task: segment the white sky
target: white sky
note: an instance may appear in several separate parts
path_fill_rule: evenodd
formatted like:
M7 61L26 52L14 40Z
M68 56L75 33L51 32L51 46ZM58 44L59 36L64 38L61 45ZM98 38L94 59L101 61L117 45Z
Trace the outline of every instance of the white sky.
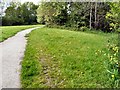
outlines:
M33 2L35 4L40 4L38 3L42 0L0 0L1 1L8 3L12 1L18 1L22 3L27 2Z
M27 2L32 2L37 5L41 3L39 2L42 0L0 0L0 5L2 1L4 6L3 9L4 11L7 7L8 5L9 7L10 2L13 1L18 1L22 3ZM0 9L0 14L1 12L1 7Z
M38 3L42 0L18 0L22 3L29 1L27 2L33 2L35 4L40 4Z

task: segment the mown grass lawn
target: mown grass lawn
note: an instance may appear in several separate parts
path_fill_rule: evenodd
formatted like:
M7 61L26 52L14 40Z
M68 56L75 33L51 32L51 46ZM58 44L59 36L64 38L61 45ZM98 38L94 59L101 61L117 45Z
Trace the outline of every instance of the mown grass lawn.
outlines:
M17 32L30 28L37 26L38 25L25 25L23 26L4 26L0 27L0 42L1 42L12 36L14 36Z
M112 82L110 77L107 71L106 72L106 67L105 62L107 58L106 57L108 56L103 56L102 51L107 51L106 47L108 39L112 39L113 40L117 39L117 34L107 34L103 33L99 34L95 34L82 32L78 32L59 29L51 28L42 28L34 31L28 35L28 44L25 52L25 56L23 61L22 62L21 79L22 87L25 88L40 88L44 87L61 88L100 88L111 87Z

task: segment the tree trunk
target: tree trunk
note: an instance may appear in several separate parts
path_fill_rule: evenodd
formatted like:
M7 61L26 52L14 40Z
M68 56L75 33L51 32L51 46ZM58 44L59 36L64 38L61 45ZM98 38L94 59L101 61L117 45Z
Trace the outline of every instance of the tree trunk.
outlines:
M95 17L94 28L96 28L97 24L97 2L95 2Z
M90 15L89 26L91 30L92 24L92 2L90 2Z

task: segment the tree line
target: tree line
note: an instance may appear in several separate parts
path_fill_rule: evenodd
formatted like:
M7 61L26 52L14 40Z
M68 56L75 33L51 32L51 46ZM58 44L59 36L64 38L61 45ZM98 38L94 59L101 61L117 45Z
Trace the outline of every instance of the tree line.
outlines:
M44 24L44 23L48 25L57 25L66 27L70 27L75 28L79 30L82 28L89 27L87 28L92 29L101 30L105 32L117 31L119 29L120 25L120 2L71 2L47 2L43 1L39 6L37 10L37 21L40 23Z
M19 2L11 2L9 6L5 11L5 15L2 18L2 25L24 25L40 23L41 24L45 24L49 26L61 26L74 28L78 30L89 28L90 29L101 30L105 32L118 31L120 27L120 1L118 2L71 2L73 1L69 2L58 2L54 0L54 2L50 2L51 0L49 2L45 2L44 0L38 5L33 4L35 3L30 2L26 2L22 4Z
M30 2L26 2L22 4L19 2L11 2L10 4L5 11L5 14L2 18L2 25L25 25L36 24L37 22L36 10L38 7L38 5L33 4L35 3Z

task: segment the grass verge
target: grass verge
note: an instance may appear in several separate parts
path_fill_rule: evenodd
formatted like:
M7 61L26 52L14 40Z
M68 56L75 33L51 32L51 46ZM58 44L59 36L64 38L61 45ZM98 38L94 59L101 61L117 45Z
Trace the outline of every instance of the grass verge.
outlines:
M111 87L112 82L107 71L106 70L105 60L107 59L107 56L103 56L101 52L103 51L107 51L106 47L108 39L113 39L113 40L117 39L117 34L111 33L113 34L108 34L104 35L100 34L96 34L81 32L70 31L61 29L49 28L42 28L36 30L29 34L29 37L24 59L22 62L21 79L22 87L25 88L76 88L106 88Z
M17 32L30 28L35 27L40 25L25 25L23 26L4 26L0 27L0 42L1 42L12 36L14 36Z

